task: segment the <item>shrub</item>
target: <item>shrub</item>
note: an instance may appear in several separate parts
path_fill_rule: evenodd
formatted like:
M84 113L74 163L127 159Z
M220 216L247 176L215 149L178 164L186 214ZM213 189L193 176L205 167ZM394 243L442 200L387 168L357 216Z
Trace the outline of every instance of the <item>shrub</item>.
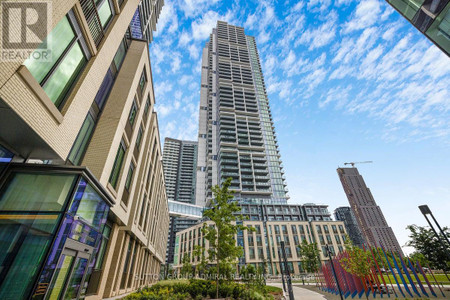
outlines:
M199 279L192 279L190 280L176 280L162 281L151 286L131 294L124 298L126 300L177 300L192 299L199 300L207 298L216 298L216 283L217 282ZM282 289L279 288L267 286L261 289L256 289L256 287L252 287L234 282L225 282L220 283L219 290L219 297L224 298L242 299L251 300L255 299L257 300L272 299L274 298L266 293L278 294Z

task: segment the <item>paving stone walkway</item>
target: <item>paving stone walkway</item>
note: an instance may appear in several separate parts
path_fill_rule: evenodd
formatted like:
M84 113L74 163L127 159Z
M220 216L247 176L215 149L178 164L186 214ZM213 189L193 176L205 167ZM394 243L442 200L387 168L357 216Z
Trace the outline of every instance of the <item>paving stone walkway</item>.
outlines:
M293 291L295 300L322 300L326 299L324 296L316 292L297 286L293 285ZM272 282L266 284L277 287L282 288L282 283L270 283Z

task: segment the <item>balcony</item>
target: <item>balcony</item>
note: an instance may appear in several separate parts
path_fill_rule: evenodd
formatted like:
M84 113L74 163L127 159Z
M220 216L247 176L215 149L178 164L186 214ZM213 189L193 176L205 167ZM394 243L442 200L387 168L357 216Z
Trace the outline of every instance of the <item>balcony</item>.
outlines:
M255 176L251 175L243 175L240 177L245 178L252 178Z
M236 166L228 165L221 165L221 169L224 170L236 170L236 171L240 169Z
M267 166L267 163L255 163L253 164L254 168L267 168L268 164Z
M224 177L235 177L239 178L239 174L238 173L230 172L221 172L221 176Z
M235 165L239 164L238 163L238 162L237 160L229 159L221 159L221 161L220 159L221 163L229 163Z

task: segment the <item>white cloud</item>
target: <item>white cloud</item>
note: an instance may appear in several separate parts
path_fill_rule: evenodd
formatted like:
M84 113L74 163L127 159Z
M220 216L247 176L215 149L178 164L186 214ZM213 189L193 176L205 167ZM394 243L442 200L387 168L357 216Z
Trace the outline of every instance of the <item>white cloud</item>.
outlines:
M181 47L185 46L192 41L192 37L188 32L184 31L183 31L180 36L179 39L179 43L178 43Z
M195 60L198 59L201 53L201 49L195 44L192 44L188 46L188 50L190 58Z
M157 29L154 34L155 36L156 37L162 34L167 26L169 26L168 28L168 32L170 33L174 33L178 28L178 21L177 14L171 1L166 0L163 7L157 23Z
M167 81L159 82L155 83L155 89L154 87L155 95L155 100L158 104L162 99L167 100L163 98L168 92L172 91L173 87L173 85L169 80L165 80Z
M376 0L362 0L358 5L355 12L350 16L349 20L343 27L343 32L346 33L366 28L375 24L379 19L381 11L381 5L380 1Z
M180 70L181 64L181 55L178 53L172 53L172 55L173 59L171 63L172 73L175 73Z
M307 6L308 9L314 12L317 11L323 12L324 11L331 5L331 0L309 0Z
M336 106L336 108L342 108L347 102L349 97L349 93L352 88L351 87L351 86L344 87L340 86L337 86L337 87L330 89L327 94L324 100L319 101L319 108L323 108L329 104L329 103L334 102Z
M336 34L336 28L337 14L335 11L331 11L327 17L327 21L317 28L312 29L308 29L302 33L300 38L295 44L295 46L302 44L309 46L309 50L313 50L324 46L330 43L334 38Z
M210 7L216 5L221 0L181 0L180 7L183 12L184 12L185 16L189 18L197 16L201 14Z
M184 75L181 76L178 82L179 82L180 85L184 85L191 81L192 81L193 77L194 76L184 74Z
M301 79L299 83L307 86L308 91L310 91L315 88L326 79L327 72L328 71L323 68L318 68L305 76L303 79Z
M215 28L218 20L233 23L233 14L230 10L225 13L225 15L221 15L214 11L210 10L205 13L202 17L193 21L191 26L192 32L192 38L197 41L206 41L211 33L213 28Z

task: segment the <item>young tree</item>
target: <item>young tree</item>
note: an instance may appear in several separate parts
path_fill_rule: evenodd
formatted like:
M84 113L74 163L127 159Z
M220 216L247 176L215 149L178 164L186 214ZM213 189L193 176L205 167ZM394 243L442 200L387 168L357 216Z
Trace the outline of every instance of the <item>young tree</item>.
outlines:
M317 243L312 243L308 244L306 240L303 240L301 244L301 245L298 246L300 250L300 257L303 263L304 269L309 273L313 273L319 270L320 262L320 252L317 247Z
M443 247L443 246L436 236L432 230L428 228L415 225L410 225L406 227L410 232L409 236L410 240L405 244L408 246L414 247L417 253L422 254L425 259L429 262L430 267L434 269L438 269L446 271L450 271L450 246ZM444 226L443 230L446 235L450 237L450 230ZM439 234L442 241L445 243L445 237Z
M218 299L219 289L219 278L226 274L226 279L230 279L233 267L237 260L243 253L243 249L235 243L235 236L239 230L244 230L253 231L254 229L235 222L243 220L242 215L236 215L241 209L233 199L233 191L229 190L232 178L228 178L221 187L217 186L212 187L212 191L214 196L212 200L211 208L203 212L203 216L212 221L214 225L204 227L203 231L205 238L209 243L208 258L211 263L215 263L216 267L216 271L215 275L216 279L216 296Z
M190 262L190 256L189 254L185 254L182 258L182 266L180 272L182 276L187 277L192 274L192 270L193 268L191 263Z
M200 258L200 262L196 265L195 270L196 276L198 276L198 277L204 274L205 274L207 266L207 261L205 255L205 251L204 247L199 245L195 245L194 247L193 256L199 258Z
M362 280L365 290L369 289L366 285L366 277L370 275L373 264L372 255L370 251L366 251L354 245L348 237L345 241L345 249L347 255L343 257L339 261L341 265L347 272L357 276ZM367 299L367 293L366 296Z

